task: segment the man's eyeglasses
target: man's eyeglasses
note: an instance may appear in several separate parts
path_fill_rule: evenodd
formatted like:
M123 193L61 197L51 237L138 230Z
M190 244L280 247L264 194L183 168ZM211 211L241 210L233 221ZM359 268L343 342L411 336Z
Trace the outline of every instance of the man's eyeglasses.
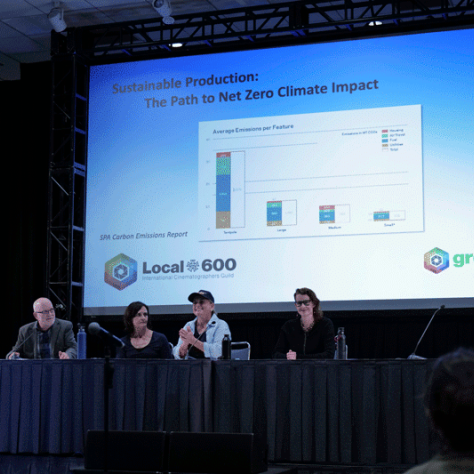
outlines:
M311 300L309 299L305 300L295 302L295 304L297 307L301 307L302 305L307 306L309 306L311 304Z
M54 308L50 308L52 309L42 311L40 312L38 311L37 313L39 314L46 315L55 313L55 309Z

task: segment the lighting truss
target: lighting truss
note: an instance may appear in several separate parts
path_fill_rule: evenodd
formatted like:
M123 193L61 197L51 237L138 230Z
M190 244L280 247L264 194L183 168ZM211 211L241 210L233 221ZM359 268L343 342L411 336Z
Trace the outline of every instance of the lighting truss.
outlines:
M299 1L188 15L173 16L176 23L167 26L161 18L68 29L65 33L52 32L53 85L49 198L47 271L47 294L67 306L67 318L77 321L81 318L83 291L83 276L87 155L88 66L95 64L196 54L315 42L322 42L474 26L474 0L408 0L389 2L376 0L364 1L337 0L332 2ZM172 48L177 43L183 44L182 48ZM369 25L376 22L381 24L375 27Z
M160 17L139 21L109 24L75 29L70 32L71 37L68 42L70 49L92 61L115 61L137 59L145 57L162 57L234 49L243 49L272 45L339 40L404 33L413 31L436 30L473 25L474 0L407 0L392 2L376 0L356 2L347 0L329 2L299 1L188 15L174 16L176 22L172 25L165 25ZM184 46L178 51L171 46L177 42ZM382 24L375 28L368 25L375 22Z

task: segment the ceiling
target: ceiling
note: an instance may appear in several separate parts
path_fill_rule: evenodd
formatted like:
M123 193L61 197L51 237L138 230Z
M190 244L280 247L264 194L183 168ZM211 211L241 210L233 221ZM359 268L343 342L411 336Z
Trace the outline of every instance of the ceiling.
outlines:
M52 27L47 17L52 8L59 5L64 11L64 17L68 28L94 26L115 23L162 19L152 5L153 0L64 0L57 2L50 0L0 0L0 81L20 80L20 64L46 61L50 61L51 31ZM438 23L437 28L448 27L453 20L459 20L472 28L474 8L473 0L399 0L393 3L382 0L322 0L310 2L315 21L322 20L323 27L330 22L345 31L347 26L352 31L352 24L348 25L346 16L368 26L384 15L388 21L384 26L399 26L400 22L420 20ZM224 12L231 9L266 6L294 2L302 0L171 0L172 16L181 16L185 17L213 12ZM280 24L265 21L267 31ZM226 24L219 27L227 31L229 15L223 15L226 19ZM233 24L232 31L242 31L241 25Z
M0 80L20 80L20 64L46 61L50 60L50 51L51 25L47 17L54 5L54 1L42 0L0 0ZM62 0L61 5L64 9L64 16L68 27L78 27L118 22L139 20L160 17L151 4L153 0ZM172 15L185 15L238 8L280 3L282 0L171 0Z

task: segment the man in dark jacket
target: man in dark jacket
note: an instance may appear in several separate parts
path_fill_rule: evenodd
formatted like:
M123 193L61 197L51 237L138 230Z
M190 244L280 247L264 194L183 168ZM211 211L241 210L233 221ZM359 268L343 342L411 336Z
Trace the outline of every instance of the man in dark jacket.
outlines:
M25 325L20 328L18 338L16 343L12 350L7 354L6 358L45 359L53 358L66 359L73 359L77 357L77 346L73 331L72 323L64 320L56 319L55 310L50 300L46 298L40 298L33 303L33 314L36 321Z

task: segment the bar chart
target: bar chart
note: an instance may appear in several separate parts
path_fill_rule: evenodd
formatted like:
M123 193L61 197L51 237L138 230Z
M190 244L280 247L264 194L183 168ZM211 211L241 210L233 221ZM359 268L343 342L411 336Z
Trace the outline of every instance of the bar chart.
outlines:
M236 151L238 152L221 152L216 154L216 229L241 228L245 226L245 213L244 192L245 188L244 175L244 167L245 153Z
M233 120L231 125L226 121L200 123L199 164L199 206L202 241L373 234L399 232L420 232L424 230L421 105L406 106Z

